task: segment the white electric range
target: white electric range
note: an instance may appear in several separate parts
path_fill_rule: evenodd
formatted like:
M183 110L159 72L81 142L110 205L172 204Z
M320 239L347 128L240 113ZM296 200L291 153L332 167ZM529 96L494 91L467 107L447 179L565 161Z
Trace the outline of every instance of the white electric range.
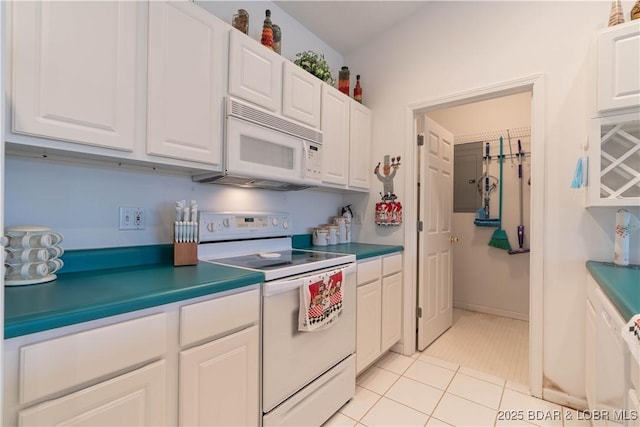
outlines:
M262 288L261 342L262 360L262 403L262 426L299 425L321 425L355 394L355 356L356 304L355 255L293 249L291 235L292 225L290 215L285 213L224 213L200 212L198 258L203 261L262 272L266 278ZM325 327L311 331L300 330L299 317L303 304L301 295L308 285L330 277L341 277L341 291L340 312Z

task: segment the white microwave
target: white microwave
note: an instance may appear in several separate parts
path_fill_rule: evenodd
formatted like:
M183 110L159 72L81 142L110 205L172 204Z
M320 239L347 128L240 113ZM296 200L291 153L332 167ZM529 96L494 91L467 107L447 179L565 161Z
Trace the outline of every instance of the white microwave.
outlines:
M227 97L226 107L224 158L224 173L193 176L193 181L226 184L248 187L267 188L277 190L295 190L319 185L322 180L322 132L292 121L231 97Z

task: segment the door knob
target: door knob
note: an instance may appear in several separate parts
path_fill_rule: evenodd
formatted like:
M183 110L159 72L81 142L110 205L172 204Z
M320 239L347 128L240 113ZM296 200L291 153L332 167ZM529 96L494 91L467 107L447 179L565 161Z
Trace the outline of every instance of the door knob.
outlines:
M450 237L450 243L456 243L460 240L459 239L458 237Z

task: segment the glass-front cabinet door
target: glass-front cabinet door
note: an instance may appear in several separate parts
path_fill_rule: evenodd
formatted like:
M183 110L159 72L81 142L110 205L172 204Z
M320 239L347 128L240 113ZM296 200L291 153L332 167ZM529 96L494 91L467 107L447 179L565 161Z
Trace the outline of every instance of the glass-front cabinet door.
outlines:
M593 119L591 136L589 146L590 153L589 162L588 206L631 206L640 204L640 116L636 113L625 114Z

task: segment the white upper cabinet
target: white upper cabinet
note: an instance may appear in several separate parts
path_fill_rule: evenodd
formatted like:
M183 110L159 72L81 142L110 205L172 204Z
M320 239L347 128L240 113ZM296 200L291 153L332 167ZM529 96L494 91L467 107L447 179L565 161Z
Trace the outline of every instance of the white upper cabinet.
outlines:
M223 48L223 26L214 16L191 2L149 2L148 82L147 152L151 154L206 163L222 167L222 116L224 71L225 58Z
M370 110L357 102L351 100L350 121L350 151L349 160L350 164L349 171L349 186L361 189L369 189L370 185L373 168L371 164L371 154L372 118Z
M321 129L323 133L323 157L322 178L324 183L339 185L345 187L348 185L349 157L349 139L350 99L336 89L326 84L322 84Z
M283 57L237 30L230 30L229 59L229 81L228 88L229 94L233 95L275 112L280 112L282 100L282 70L284 61Z
M136 91L135 91L137 43L138 37L136 22L139 9L137 2L13 2L13 27L12 76L13 132L129 151L133 150L136 131L135 120Z
M289 61L285 61L283 72L283 102L282 109L283 115L317 128L320 126L321 89L322 81L316 77Z
M640 105L640 21L636 20L626 23L617 25L602 31L598 36L598 86L597 103L599 112L615 109L632 107Z

